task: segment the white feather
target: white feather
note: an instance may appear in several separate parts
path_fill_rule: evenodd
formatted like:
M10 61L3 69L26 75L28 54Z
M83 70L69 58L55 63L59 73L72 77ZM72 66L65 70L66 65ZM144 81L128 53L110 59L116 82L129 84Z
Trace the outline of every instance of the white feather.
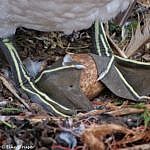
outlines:
M100 19L101 21L105 21L114 17L120 12L124 10L128 7L129 3L133 2L133 0L0 0L0 37L5 37L15 33L16 28L20 26L24 26L24 27L38 30L43 31L63 31L68 34L72 32L74 30L78 30L85 29L91 26L95 19Z

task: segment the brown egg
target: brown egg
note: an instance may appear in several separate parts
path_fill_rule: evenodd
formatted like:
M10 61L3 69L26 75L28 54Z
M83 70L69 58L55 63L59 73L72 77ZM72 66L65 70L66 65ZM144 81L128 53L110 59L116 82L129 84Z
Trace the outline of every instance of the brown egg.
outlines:
M74 61L78 62L84 65L86 68L82 70L80 80L80 86L84 94L90 99L92 99L98 95L104 88L103 84L99 81L97 81L98 75L97 68L95 63L92 57L88 54L71 54L71 58L72 57Z

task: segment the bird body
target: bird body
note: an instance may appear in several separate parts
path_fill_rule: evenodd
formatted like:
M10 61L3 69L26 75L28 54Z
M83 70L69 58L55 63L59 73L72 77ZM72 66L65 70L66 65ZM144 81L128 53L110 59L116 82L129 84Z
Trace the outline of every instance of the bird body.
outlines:
M120 12L124 11L128 6L128 5L134 1L135 0L78 0L1 0L0 3L0 37L6 37L11 35L15 33L17 27L22 26L24 27L41 31L63 31L67 34L72 33L70 32L88 28L89 28L94 21L94 20L98 19L101 21L105 21L110 19L114 17Z

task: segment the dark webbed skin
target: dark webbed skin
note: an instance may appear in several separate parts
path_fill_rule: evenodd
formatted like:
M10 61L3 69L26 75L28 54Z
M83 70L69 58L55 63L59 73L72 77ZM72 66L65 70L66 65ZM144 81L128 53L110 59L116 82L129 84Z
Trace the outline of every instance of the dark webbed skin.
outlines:
M72 115L76 114L76 106L75 106L72 108L71 109L62 105L58 102L61 99L53 99L53 98L48 96L45 92L43 92L36 86L35 82L31 79L26 70L15 48L11 42L10 44L10 41L5 39L0 41L0 48L2 49L5 56L10 65L14 75L16 83L16 85L20 87L22 91L26 93L30 98L33 102L37 103L42 106L43 106L44 109L48 111L48 113L58 116L58 115L66 117ZM61 97L63 103L63 98L64 99L66 99L66 97ZM89 104L90 106L87 108L91 108L90 102ZM66 103L66 106L70 105ZM64 100L65 102L69 102L66 100L66 101Z
M73 68L69 68L71 69L65 69L47 73L43 74L43 75L36 83L37 87L42 91L46 93L55 100L62 105L67 107L76 111L88 111L93 109L93 108L90 102L86 96L82 93L80 86L80 80L81 70ZM58 61L50 67L46 69L47 71L56 68L61 67L62 63L62 60L60 60ZM75 61L74 63L71 64L75 64Z
M99 33L95 34L94 33L93 39L95 38L94 42L93 43L94 48L92 49L94 53L98 54L97 55L91 54L91 55L94 59L97 66L97 69L99 73L99 80L117 96L131 100L138 101L146 99L150 99L149 94L150 96L150 88L149 84L150 82L150 63L144 63L127 59L126 58L122 58L113 54L111 48L110 48L106 38L105 33L103 35L105 36L100 36L101 32L98 32L103 28L101 23L100 25L95 26L94 31ZM105 46L104 46L102 41L106 40L104 41L106 41ZM97 38L99 39L97 41L96 38ZM101 42L96 42L99 41Z

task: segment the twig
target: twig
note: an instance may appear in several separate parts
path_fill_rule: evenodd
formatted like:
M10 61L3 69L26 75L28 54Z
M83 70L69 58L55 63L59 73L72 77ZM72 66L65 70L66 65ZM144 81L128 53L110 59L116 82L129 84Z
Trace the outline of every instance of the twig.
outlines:
M141 108L121 108L121 109L109 112L106 113L109 114L116 116L120 116L132 114L143 113L145 111L144 108L139 109ZM149 111L150 109L150 108L146 107Z
M92 110L92 111L85 113L81 113L77 114L76 118L77 117L79 117L79 118L92 116L101 114L107 111L101 110Z
M150 143L148 144L138 145L136 146L124 148L118 149L119 150L150 150Z
M111 38L108 34L107 32L106 34L109 41L113 46L121 57L126 58L128 57L126 55L117 45Z

